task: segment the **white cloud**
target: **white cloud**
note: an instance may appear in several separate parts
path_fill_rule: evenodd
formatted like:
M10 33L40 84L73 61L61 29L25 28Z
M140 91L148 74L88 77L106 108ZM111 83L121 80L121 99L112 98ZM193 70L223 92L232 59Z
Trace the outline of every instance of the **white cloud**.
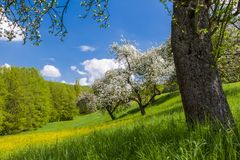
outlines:
M0 67L5 68L3 67L7 68L11 68L11 65L10 65L6 63Z
M81 78L80 81L80 85L84 86L91 85L88 83L88 79L86 78Z
M67 82L63 80L60 82L66 84Z
M73 71L74 71L78 68L76 66L72 66L69 68Z
M61 74L59 70L59 69L52 65L45 65L41 71L41 74L46 77L57 78L61 76Z
M49 58L44 58L41 60L48 61L55 62L55 58L51 57Z
M64 80L62 80L61 83L70 85L74 85L76 83L71 82L67 82Z
M86 75L88 73L78 70L77 69L77 73L81 75Z
M82 85L84 84L88 84L88 85L93 83L94 81L95 80L103 77L105 73L109 70L119 68L119 64L113 59L98 59L94 58L94 59L84 61L82 64L84 66L84 70L87 74L88 76L81 79L80 80L80 84L82 81Z
M79 70L76 66L71 66L70 68L71 70L76 72L81 75L86 75L87 73Z
M88 45L83 45L79 46L79 47L82 52L93 52L97 49L93 47Z
M10 40L6 37L8 36L5 32L5 31L10 32L11 32L13 37L15 37L11 40L16 42L20 41L23 41L24 37L22 34L22 31L19 25L15 24L11 21L5 16L0 13L0 32L1 32L0 36L0 40L2 41L6 41Z

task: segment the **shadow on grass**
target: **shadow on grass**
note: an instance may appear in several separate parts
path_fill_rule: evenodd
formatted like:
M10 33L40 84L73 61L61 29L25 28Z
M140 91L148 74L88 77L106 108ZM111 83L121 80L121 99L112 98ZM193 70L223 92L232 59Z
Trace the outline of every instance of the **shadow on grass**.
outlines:
M233 88L224 90L224 93L228 96L235 96L240 93L240 88L236 87L237 88Z
M116 118L119 119L120 119L127 116L127 115L134 114L141 111L140 110L137 106L137 108L135 108L131 110L130 110L118 117Z
M152 103L152 106L159 105L169 100L178 96L179 96L179 92L177 90L176 92L165 94L160 97Z
M149 115L146 114L145 118L144 116L144 121L148 120L146 119L150 119L154 116L155 117L161 117L171 115L176 113L180 113L184 111L183 110L181 106L177 107L176 107L163 111L153 114Z
M150 105L149 104L148 108L152 107L157 106L175 97L179 96L179 92L172 92L174 93L170 93L163 95L157 99ZM137 108L135 108L131 110L128 111L117 118L118 119L120 119L127 116L128 115L134 114L141 111L140 110L137 106ZM166 112L172 110L172 109L168 110L163 112ZM180 106L179 108L181 109ZM162 113L161 111L160 113Z
M160 112L152 115L157 116L170 115L175 114L173 113L178 113L183 112L183 110L181 106L177 107L176 107Z
M148 114L147 112L145 116L143 117L148 118L149 118L153 116L158 116L171 115L175 113L178 113L183 112L182 108L180 105L179 107L175 107L170 109L159 112L154 114L148 115ZM135 113L140 112L139 108L134 108L136 109L133 109L122 115L117 118L118 119L120 119L130 114L134 114Z

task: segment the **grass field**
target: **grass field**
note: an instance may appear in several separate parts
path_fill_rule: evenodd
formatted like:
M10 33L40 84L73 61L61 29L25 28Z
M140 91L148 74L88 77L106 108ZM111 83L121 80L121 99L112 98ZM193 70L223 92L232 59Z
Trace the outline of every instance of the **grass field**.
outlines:
M227 131L210 129L207 125L198 127L198 129L190 131L186 126L179 92L174 92L159 96L156 100L156 102L146 109L146 116L141 116L135 104L133 106L117 113L117 120L111 121L107 114L99 113L94 113L77 117L72 121L50 123L35 131L25 132L20 134L0 137L0 159L25 160L23 159L50 160L55 160L62 159L67 160L84 159L111 159L153 159L151 160L159 159L239 159L240 155L240 146L239 137L235 135L232 131ZM239 125L240 103L240 83L226 84L224 89L236 121Z

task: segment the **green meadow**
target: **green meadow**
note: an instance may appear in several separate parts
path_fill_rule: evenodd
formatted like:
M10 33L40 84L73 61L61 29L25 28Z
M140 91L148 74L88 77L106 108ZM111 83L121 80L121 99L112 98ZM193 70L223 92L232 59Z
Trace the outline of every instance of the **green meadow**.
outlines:
M219 159L239 159L240 155L240 137L231 130L215 129L204 124L190 130L186 125L179 92L177 92L167 93L157 97L155 101L146 110L146 116L140 115L139 109L135 104L116 113L117 120L112 121L106 113L98 112L93 113L76 117L71 121L49 123L41 128L34 131L24 132L19 134L0 137L0 147L1 159L22 160L94 160L110 160L135 159L148 160L177 159L181 160L185 159L202 160L208 159L212 160ZM240 83L224 84L224 89L239 130L240 96Z

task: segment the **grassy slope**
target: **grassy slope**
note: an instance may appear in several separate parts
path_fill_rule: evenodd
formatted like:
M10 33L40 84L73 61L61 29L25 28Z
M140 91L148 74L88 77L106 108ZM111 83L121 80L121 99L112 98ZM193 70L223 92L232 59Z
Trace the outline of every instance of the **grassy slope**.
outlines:
M50 123L38 130L11 136L0 137L0 151L4 152L6 157L7 153L12 153L12 159L92 159L165 159L167 156L170 159L196 159L197 156L200 159L212 159L229 156L233 157L237 154L237 150L233 144L231 136L227 136L228 139L223 142L224 136L221 132L214 132L208 129L202 128L197 131L189 132L185 124L184 115L182 111L180 97L178 92L161 95L153 105L146 109L147 115L142 117L135 105L128 109L117 114L119 118L115 121L111 121L106 114L96 113L77 117L74 121ZM240 83L236 83L225 85L224 87L236 121L239 121L240 97ZM224 148L228 144L228 149ZM22 149L27 152L21 152ZM15 151L19 153L15 155Z

